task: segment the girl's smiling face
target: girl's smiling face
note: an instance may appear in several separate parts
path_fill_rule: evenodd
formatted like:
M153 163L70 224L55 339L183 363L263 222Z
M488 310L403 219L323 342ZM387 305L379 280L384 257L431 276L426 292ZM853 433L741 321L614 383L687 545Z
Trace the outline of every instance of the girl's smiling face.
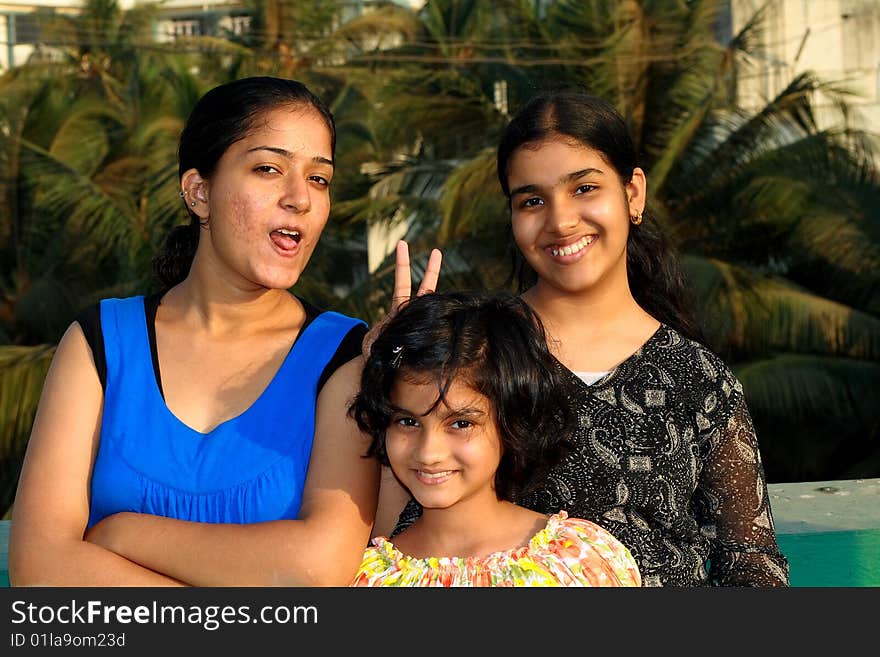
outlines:
M198 256L208 260L212 272L240 277L245 285L284 290L294 285L307 265L329 216L330 204L329 185L333 175L331 136L324 119L311 107L286 105L264 112L246 137L232 144L223 155L210 179L204 181L193 168L183 175L183 183L197 203L193 209L207 222L208 232L201 232Z
M507 167L513 235L519 250L538 276L539 284L570 293L587 292L608 281L626 282L626 249L631 217L643 211L646 187L644 173L636 167L631 181L623 185L618 173L598 151L570 139L560 137L522 146L514 152Z
M414 379L401 376L395 382L389 399L396 409L386 433L386 450L393 472L425 509L448 508L460 503L469 501L497 503L494 480L502 456L502 444L490 401L461 380L453 380L443 399L438 402L438 385L433 377Z

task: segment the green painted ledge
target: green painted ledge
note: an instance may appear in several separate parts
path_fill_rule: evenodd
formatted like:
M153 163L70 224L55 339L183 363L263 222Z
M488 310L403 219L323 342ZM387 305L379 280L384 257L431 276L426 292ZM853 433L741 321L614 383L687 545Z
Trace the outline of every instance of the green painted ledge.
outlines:
M771 484L768 487L780 548L790 561L790 577L792 586L816 587L837 586L880 586L880 479L849 480Z
M768 489L780 547L789 560L792 587L847 587L880 586L880 479L849 480L769 484ZM11 521L0 521L0 586L8 587L8 540Z

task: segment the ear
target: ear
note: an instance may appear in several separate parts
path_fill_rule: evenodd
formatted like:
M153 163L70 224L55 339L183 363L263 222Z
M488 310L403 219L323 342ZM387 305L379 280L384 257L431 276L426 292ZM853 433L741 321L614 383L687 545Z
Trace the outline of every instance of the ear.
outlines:
M181 177L181 193L188 210L203 219L207 218L209 214L208 207L208 183L207 179L203 178L196 168L191 168L185 172Z
M628 201L628 211L630 217L636 216L643 213L646 205L647 195L647 180L644 172L640 167L634 168L631 180L625 185L625 189Z

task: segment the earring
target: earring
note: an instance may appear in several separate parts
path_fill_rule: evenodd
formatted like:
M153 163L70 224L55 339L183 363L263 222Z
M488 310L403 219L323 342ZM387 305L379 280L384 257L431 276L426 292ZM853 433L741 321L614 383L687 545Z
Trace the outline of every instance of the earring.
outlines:
M196 201L194 200L192 201L191 202L191 206L194 208L196 205Z
M643 217L643 212L639 212L635 215L630 217L631 223L634 225L639 225L642 223Z

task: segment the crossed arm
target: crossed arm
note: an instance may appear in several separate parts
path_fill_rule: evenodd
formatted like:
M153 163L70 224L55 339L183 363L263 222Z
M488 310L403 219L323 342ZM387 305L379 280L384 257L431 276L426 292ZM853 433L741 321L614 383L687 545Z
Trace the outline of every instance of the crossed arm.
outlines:
M344 410L357 388L361 364L358 358L341 367L326 383L318 401L315 439L299 518L243 525L198 523L136 513L119 513L102 520L84 536L89 514L89 483L98 445L103 394L82 330L74 323L63 338L47 377L19 485L10 540L10 576L12 585L127 586L170 586L186 584L201 586L268 585L304 586L348 584L356 571L369 536L376 504L379 470L374 460L363 458L366 442Z
M89 488L100 437L103 392L88 345L79 325L74 322L62 338L46 379L17 491L9 553L10 577L12 585L132 586L347 585L357 570L373 524L379 485L379 465L372 459L363 458L368 443L346 411L359 386L361 362L358 358L339 368L325 385L318 399L315 436L299 518L242 525L201 523L136 513L118 513L104 519L86 532L89 515ZM398 243L392 313L411 295L410 265L406 242ZM417 295L436 290L441 260L440 251L434 250ZM365 354L371 343L370 334L365 340Z
M319 397L314 442L298 520L281 520L249 524L218 524L191 522L137 513L117 513L103 520L90 530L85 539L143 566L195 586L346 586L355 575L369 537L375 511L379 477L378 463L364 456L368 444L344 411L356 391L361 365L358 358L341 367L327 382Z

